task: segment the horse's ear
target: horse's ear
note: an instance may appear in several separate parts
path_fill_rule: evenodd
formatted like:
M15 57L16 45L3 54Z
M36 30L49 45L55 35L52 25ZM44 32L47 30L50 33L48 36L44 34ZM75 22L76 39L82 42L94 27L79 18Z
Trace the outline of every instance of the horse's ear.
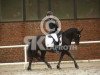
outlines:
M83 27L80 31L80 34L83 30Z

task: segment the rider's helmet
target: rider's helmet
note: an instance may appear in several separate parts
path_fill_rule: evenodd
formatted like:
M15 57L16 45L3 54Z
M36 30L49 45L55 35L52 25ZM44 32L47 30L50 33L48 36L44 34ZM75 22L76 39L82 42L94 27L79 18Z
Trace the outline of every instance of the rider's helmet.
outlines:
M49 16L49 15L53 15L53 12L52 11L48 11L46 15Z

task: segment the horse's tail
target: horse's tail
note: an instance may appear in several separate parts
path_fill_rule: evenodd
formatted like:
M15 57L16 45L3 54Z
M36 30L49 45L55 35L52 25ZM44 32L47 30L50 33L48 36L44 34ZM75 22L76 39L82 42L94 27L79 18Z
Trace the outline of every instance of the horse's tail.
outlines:
M36 44L36 49L34 48L33 50L32 44L33 46L32 42L33 43L32 41L35 41L39 38L35 39L32 39L28 41L30 42L28 47L27 50L27 55L29 58L32 57L37 53L38 49L37 45Z
M31 46L31 41L27 49L27 55L28 57L32 57L32 53Z

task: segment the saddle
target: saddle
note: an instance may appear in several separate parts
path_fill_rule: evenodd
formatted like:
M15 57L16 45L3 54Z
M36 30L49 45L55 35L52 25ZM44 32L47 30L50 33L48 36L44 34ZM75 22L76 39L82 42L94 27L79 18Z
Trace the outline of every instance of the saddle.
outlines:
M46 47L48 47L61 46L62 44L62 34L58 34L58 36L56 33L52 33L47 35L46 35L45 39Z

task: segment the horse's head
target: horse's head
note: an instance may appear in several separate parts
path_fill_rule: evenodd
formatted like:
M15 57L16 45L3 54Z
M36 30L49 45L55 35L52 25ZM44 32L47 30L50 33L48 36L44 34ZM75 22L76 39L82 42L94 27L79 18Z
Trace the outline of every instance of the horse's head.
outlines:
M73 37L73 39L76 45L79 45L81 34L81 33L83 30L84 29L78 30L78 29L74 32Z

